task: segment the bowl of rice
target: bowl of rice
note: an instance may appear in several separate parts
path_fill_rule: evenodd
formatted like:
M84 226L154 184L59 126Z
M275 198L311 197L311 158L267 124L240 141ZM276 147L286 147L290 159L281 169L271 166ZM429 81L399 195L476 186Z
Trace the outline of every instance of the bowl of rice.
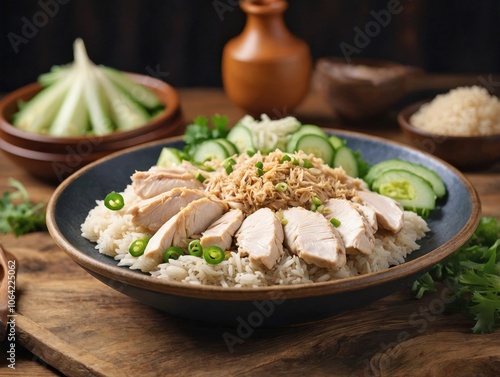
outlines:
M414 146L448 162L458 168L465 170L470 170L486 168L500 161L500 102L498 98L489 94L487 89L477 86L459 87L444 94L437 95L434 99L413 104L403 109L398 116L398 122L405 136Z
M145 304L177 317L227 326L279 326L317 321L367 304L390 294L410 284L419 276L460 247L472 234L479 220L480 204L474 188L460 172L449 165L416 149L382 139L345 131L335 131L336 135L346 140L351 147L362 152L367 161L374 163L391 158L399 158L423 164L436 172L449 189L449 194L425 220L412 213L405 214L404 220L407 231L386 237L382 233L376 242L380 246L371 257L354 260L343 269L332 273L305 263L297 258L285 256L271 271L233 253L229 259L212 266L193 256L188 255L172 264L147 272L130 268L133 261L120 249L127 248L135 232L141 235L142 229L131 228L127 218L118 212L111 213L102 207L102 199L111 191L122 192L126 203L134 198L129 188L132 175L139 171L146 171L156 164L158 156L164 147L182 148L184 144L179 137L150 143L108 156L83 168L59 185L48 204L47 223L51 236L66 254L92 275L112 288Z

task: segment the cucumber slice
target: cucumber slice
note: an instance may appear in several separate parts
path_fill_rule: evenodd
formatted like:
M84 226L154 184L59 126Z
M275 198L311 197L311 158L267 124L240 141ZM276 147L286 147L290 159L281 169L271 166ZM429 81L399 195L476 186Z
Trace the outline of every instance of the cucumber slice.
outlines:
M122 92L122 90L115 86L111 80L100 70L96 68L95 72L103 89L110 101L110 112L113 123L116 124L118 130L125 131L137 128L145 124L150 120L150 116L145 109Z
M21 110L14 115L13 124L17 127L25 131L37 133L46 133L49 129L57 114L62 104L77 76L78 75L72 70L64 80L57 82L36 94L31 100L22 106Z
M376 164L371 167L368 173L365 177L365 181L370 185L385 172L391 170L405 170L420 176L424 179L429 182L435 193L438 198L443 198L446 194L446 188L444 183L437 173L419 164L414 163L398 159L391 159Z
M338 137L334 135L331 135L329 138L330 143L336 151L339 148L346 145L346 142Z
M359 173L357 161L354 153L348 146L342 146L336 150L332 165L334 167L342 167L349 176L353 177L357 177Z
M254 152L256 151L253 143L252 134L250 130L245 126L241 125L237 125L231 129L228 134L226 138L236 147L239 153Z
M149 109L154 109L162 105L156 94L151 91L145 87L137 83L130 78L122 72L109 67L104 66L100 65L99 68L108 78L126 94L131 96L134 100L145 107Z
M335 152L333 148L327 139L319 135L313 134L306 134L299 138L296 144L296 150L300 150L308 154L311 153L317 157L322 158L325 164L331 165L334 157Z
M429 212L435 208L436 196L429 182L421 177L406 170L389 170L380 175L373 183L373 190L381 194L392 198L400 203L405 209L413 211L424 217L428 216Z
M162 167L170 167L180 165L182 162L181 154L179 150L174 148L166 147L164 147L161 152L157 161L156 165Z
M89 124L89 118L85 102L84 89L84 83L85 77L78 76L73 85L69 90L63 101L61 106L54 120L49 129L49 134L53 136L63 137L70 136L68 137L83 135L87 133Z
M307 125L302 125L299 129L290 135L290 138L286 146L286 152L293 153L297 151L297 143L300 138L305 135L309 135L310 134L319 136L325 139L328 139L328 134L319 127L314 125L305 124Z
M197 146L193 155L193 159L195 163L201 164L208 160L217 159L221 161L229 157L229 153L225 147L221 144L213 140L208 140L201 143Z
M232 142L228 140L223 138L218 138L220 139L213 139L220 144L227 150L230 156L232 156L239 153L236 147Z

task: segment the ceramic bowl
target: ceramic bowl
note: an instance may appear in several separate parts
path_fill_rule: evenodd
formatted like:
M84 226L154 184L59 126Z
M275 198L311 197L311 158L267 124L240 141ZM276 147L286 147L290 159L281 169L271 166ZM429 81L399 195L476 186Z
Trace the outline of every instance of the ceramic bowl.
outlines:
M399 158L423 164L436 171L443 179L448 189L448 196L440 202L427 220L431 231L425 238L419 241L421 248L410 255L405 263L383 271L345 279L318 283L258 288L230 288L194 285L163 281L144 273L117 266L117 261L96 251L94 244L81 236L80 227L97 199L102 199L109 192L123 190L130 182L130 176L137 170L146 170L155 163L162 148L166 146L182 149L183 143L179 138L153 143L123 151L93 163L74 174L56 189L47 207L47 223L50 234L66 254L93 276L116 290L145 304L159 309L174 316L231 326L255 321L264 326L277 326L311 322L362 306L392 293L412 283L416 278L463 245L476 228L480 214L479 198L473 187L460 172L448 164L414 148L353 132L335 131L336 135L346 139L349 146L361 152L366 160L373 163L392 158Z
M500 134L488 136L473 136L469 137L440 135L431 133L415 127L410 122L411 116L427 101L422 101L405 107L398 115L398 123L404 134L411 144L429 153L450 163L456 167L463 170L474 170L486 168L500 161Z
M164 112L143 126L129 131L118 131L102 136L56 137L23 131L12 125L10 121L13 115L18 109L18 101L27 101L42 89L38 83L33 83L23 87L5 96L0 102L0 148L19 166L38 177L47 180L61 180L60 176L54 172L49 162L59 162L69 160L81 162L67 169L64 179L79 168L110 153L147 142L162 139L174 135L182 133L183 121L179 98L175 89L163 81L147 76L135 74L128 74L131 78L154 91L166 107Z
M345 59L337 58L322 58L317 61L315 73L318 85L325 100L339 117L347 121L361 121L378 117L385 113L399 100L406 94L406 78L414 69L397 63L388 61L371 59L353 59L351 63L347 63Z

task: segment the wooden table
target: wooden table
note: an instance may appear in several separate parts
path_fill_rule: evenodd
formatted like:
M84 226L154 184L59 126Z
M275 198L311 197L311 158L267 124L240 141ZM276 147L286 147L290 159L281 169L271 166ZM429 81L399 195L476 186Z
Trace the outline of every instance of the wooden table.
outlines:
M19 259L16 335L16 371L6 368L7 341L3 343L0 359L0 375L51 376L64 374L77 376L98 375L106 376L215 375L261 375L418 376L500 376L500 334L475 335L470 332L472 322L460 314L449 314L444 311L442 291L421 300L413 299L409 289L404 289L367 307L313 324L288 328L258 329L231 352L222 339L224 329L208 327L171 318L153 309L146 307L100 283L74 264L54 243L48 233L35 233L19 237L1 235L0 242ZM245 114L230 104L220 89L185 89L180 91L185 116L188 121L198 115L227 114L233 122ZM500 165L485 171L466 174L480 194L484 215L500 218ZM35 201L47 201L55 187L31 178L0 154L0 190L5 192L8 177L13 177L24 183ZM325 127L349 128L337 120L313 90L295 114L301 121L315 123ZM392 113L381 124L360 126L356 130L405 143ZM117 360L122 360L124 365L131 360L137 365L132 369L122 369ZM99 350L109 349L110 344L119 347L108 355ZM154 360L149 357L159 350L163 356Z

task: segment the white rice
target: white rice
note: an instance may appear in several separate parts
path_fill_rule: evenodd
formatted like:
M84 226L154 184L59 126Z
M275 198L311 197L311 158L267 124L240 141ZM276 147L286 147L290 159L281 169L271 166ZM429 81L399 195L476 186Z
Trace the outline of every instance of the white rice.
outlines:
M310 283L345 278L382 270L403 263L407 255L421 247L415 242L422 238L429 229L425 221L414 212L404 211L404 228L396 234L385 232L382 236L381 232L377 233L375 249L371 255L358 254L348 255L346 265L339 270L330 270L307 264L295 255L286 254L274 268L270 270L263 266L250 262L248 258L243 258L233 251L230 258L217 265L209 265L201 258L187 255L160 265L150 274L159 279L197 285L213 285L227 287L259 287L273 285L284 285ZM150 235L145 228L135 225L125 211L137 198L132 188L128 186L123 194L127 205L120 211L110 211L104 205L103 201L96 201L97 206L91 210L81 228L83 236L96 244L97 250L118 260L120 266L130 266L138 259L129 254L128 247L135 239Z
M410 119L410 123L417 128L439 135L456 136L483 136L496 134L500 133L500 102L498 98L490 95L485 88L477 86L470 87L459 87L448 92L448 93L436 96L431 102L422 106Z

